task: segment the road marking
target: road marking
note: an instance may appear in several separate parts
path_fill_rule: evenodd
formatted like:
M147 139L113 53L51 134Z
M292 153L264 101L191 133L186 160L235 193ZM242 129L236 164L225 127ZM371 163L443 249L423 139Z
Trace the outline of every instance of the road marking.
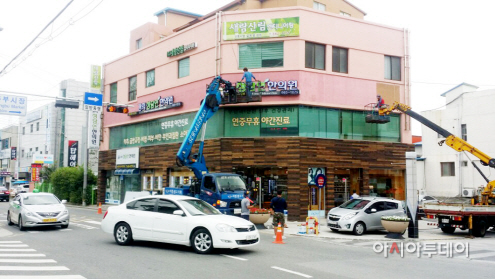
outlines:
M86 229L98 229L98 228L82 224L80 224L72 222L71 224L76 226L79 227Z
M0 259L0 263L56 263L56 261L52 259Z
M10 244L19 243L23 243L20 241L0 241L0 244Z
M11 271L52 271L71 270L64 266L0 266L0 270Z
M101 222L99 221L87 220L89 221L83 221L85 222L98 225L101 225Z
M71 231L73 229L67 229L69 228L60 230L61 232L66 231Z
M246 259L238 257L228 255L222 254L221 255L223 256L234 259L243 261L247 261L249 259Z
M0 247L28 247L28 245L26 244L0 244Z
M37 250L33 249L0 249L0 252L34 252Z
M86 279L85 277L78 275L60 275L40 276L26 276L20 275L22 276L14 275L3 275L5 276L0 276L0 279Z
M0 254L0 257L44 257L47 255L41 254Z
M271 267L271 268L290 273L301 276L307 278L312 278L312 276L297 272L282 268L274 266Z

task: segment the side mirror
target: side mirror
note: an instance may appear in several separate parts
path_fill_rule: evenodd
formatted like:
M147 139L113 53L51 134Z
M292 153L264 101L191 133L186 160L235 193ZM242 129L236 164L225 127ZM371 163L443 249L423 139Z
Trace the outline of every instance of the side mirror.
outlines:
M62 200L61 202L62 204L66 204L67 202L67 200Z
M184 210L175 210L173 213L173 215L185 216L184 212L182 211Z
M13 205L15 205L20 206L20 202L18 201L13 201L13 203L12 201Z

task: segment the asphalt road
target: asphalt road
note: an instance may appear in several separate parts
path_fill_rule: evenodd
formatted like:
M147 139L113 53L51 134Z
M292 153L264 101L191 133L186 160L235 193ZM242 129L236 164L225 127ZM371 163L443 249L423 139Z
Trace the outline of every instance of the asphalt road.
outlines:
M189 247L149 242L136 242L130 246L119 246L115 243L112 235L102 232L99 226L102 216L97 214L95 210L79 208L69 208L71 215L71 223L68 229L52 228L36 228L21 232L17 226L8 226L5 220L8 203L1 202L0 210L0 279L11 278L95 279L104 278L240 278L389 278L468 278L474 275L478 278L492 278L495 267L495 261L475 261L462 254L456 254L452 257L441 255L434 255L430 258L424 256L418 257L413 253L405 253L403 257L396 253L384 257L383 253L378 253L373 250L373 243L359 241L344 245L338 240L317 239L298 236L287 236L286 244L273 244L273 230L261 230L262 239L260 244L250 248L234 250L216 250L212 255L197 255ZM482 253L487 246L494 247L495 239L476 239L471 245L472 253Z

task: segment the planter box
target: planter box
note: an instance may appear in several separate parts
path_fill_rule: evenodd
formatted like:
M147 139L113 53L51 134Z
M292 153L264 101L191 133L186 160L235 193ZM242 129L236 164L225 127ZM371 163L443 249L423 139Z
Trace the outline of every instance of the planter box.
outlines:
M409 222L410 221L397 221L381 220L382 225L385 229L386 230L391 233L403 234L406 230L408 228Z
M269 219L270 218L270 214L269 213L265 214L252 214L252 212L249 216L251 222L255 224L262 224L266 223Z

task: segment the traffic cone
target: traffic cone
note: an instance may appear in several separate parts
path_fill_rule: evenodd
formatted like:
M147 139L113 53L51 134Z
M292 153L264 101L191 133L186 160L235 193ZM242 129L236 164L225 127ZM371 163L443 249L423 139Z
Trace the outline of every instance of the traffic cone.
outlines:
M98 209L97 214L102 214L101 202L100 201Z
M282 230L281 225L279 222L278 225L276 236L276 240L272 243L279 244L286 244L283 242L282 235Z

